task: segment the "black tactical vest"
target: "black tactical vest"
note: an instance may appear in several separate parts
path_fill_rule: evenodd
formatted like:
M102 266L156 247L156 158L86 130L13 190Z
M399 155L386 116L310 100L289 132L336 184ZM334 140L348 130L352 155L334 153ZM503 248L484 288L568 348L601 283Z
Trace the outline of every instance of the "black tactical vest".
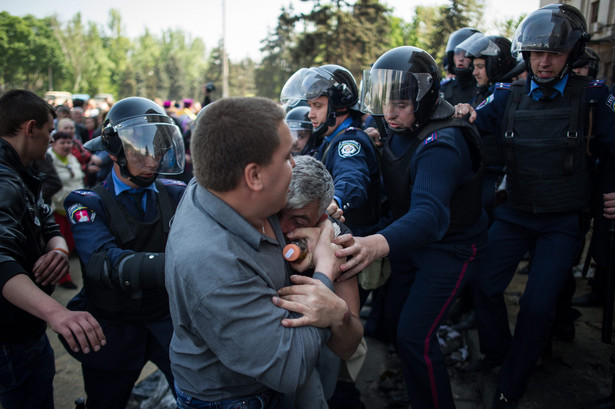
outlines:
M563 95L547 101L534 101L527 94L525 84L511 84L503 127L506 131L503 140L507 174L507 195L510 206L515 209L536 214L585 211L589 207L590 189L589 167L586 154L586 135L585 128L586 108L585 93L587 84L586 80L571 76Z
M450 225L446 234L460 231L476 223L481 216L482 212L481 196L484 167L483 162L484 154L480 137L473 126L462 120L448 117L447 119L432 121L418 133L410 147L399 157L394 155L391 149L391 138L387 138L384 144L382 152L382 161L381 165L385 190L388 195L389 203L394 221L408 212L411 202L411 194L414 182L411 178L410 171L412 158L423 140L437 130L450 127L457 127L461 128L472 158L472 167L475 174L471 179L454 192L450 205Z
M122 249L131 250L137 252L164 252L169 231L169 225L175 209L167 190L161 182L156 181L156 186L159 192L157 196L157 216L152 222L146 223L138 221L122 206L117 202L112 194L101 185L97 185L93 190L100 196L104 204L110 231L114 236ZM111 320L120 320L124 322L134 320L153 320L158 319L168 314L168 296L165 289L150 289L143 291L122 290L103 287L100 283L90 282L86 280L84 285L90 304L90 310L98 316Z

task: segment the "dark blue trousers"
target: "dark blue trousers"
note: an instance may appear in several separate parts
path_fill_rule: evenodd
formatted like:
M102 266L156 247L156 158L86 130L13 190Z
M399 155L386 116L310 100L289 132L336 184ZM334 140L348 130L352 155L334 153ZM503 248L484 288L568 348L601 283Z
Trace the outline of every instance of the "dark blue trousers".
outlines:
M98 319L106 338L107 344L97 352L86 354L76 354L67 348L70 353L81 362L88 409L125 409L132 392L133 387L146 363L150 361L154 363L166 377L172 392L174 383L170 366L169 347L172 334L172 323L169 315L157 321L142 323L116 323Z
M444 409L455 408L446 365L437 340L437 330L468 278L477 268L476 258L478 254L477 246L471 244L461 245L438 244L439 248L425 247L412 253L412 259L416 269L409 271L393 271L388 283L386 314L388 320L393 321L397 324L397 350L400 357L410 400L413 409L434 408Z
M494 209L495 220L489 231L487 248L479 273L474 281L475 287L474 301L477 315L481 351L489 357L502 362L498 383L499 389L509 398L515 399L522 396L530 376L543 350L550 338L558 296L566 283L573 263L580 249L585 232L578 213L537 215L511 209L506 202ZM522 257L531 248L535 249L525 290L520 300L520 307L514 332L511 337L506 306L503 294L510 282Z

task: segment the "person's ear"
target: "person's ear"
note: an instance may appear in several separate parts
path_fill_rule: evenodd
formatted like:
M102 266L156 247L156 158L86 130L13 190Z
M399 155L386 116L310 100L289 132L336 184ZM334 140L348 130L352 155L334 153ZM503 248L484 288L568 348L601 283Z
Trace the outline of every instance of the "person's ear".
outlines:
M24 131L27 136L31 136L35 127L36 127L36 121L33 119L25 122L24 121L23 127Z
M246 165L244 169L244 179L246 184L250 189L255 191L259 191L263 189L263 183L262 176L260 172L261 168L257 163L251 162Z

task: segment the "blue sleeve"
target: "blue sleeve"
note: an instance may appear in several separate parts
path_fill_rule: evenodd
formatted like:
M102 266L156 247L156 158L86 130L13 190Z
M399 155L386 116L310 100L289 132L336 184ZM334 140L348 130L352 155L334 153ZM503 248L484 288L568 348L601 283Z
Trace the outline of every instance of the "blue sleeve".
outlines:
M439 140L426 144L416 152L411 165L411 175L414 183L411 195L411 203L409 211L380 232L386 239L390 248L390 253L408 251L409 248L415 248L441 239L449 228L450 220L450 203L455 190L471 176L471 161L469 151L460 130L452 128L448 128L437 133L455 131L455 143L449 143Z
M496 135L496 139L501 139L504 131L500 126L503 122L507 99L510 92L508 89L500 88L496 88L493 94L480 104L476 109L477 118L474 123L481 135L488 135L492 134Z
M326 166L331 174L334 182L335 196L344 211L362 207L367 201L368 188L370 184L370 166L378 166L371 163L370 157L374 155L369 141L363 140L368 137L362 138L357 131L354 135L351 133L337 144L331 147L326 159Z
M71 229L75 242L77 252L84 265L88 262L89 258L95 253L106 251L112 265L115 265L124 254L132 251L121 249L115 239L108 227L109 221L103 206L102 199L94 192L87 190L77 190L69 194L64 202L64 206L71 225Z

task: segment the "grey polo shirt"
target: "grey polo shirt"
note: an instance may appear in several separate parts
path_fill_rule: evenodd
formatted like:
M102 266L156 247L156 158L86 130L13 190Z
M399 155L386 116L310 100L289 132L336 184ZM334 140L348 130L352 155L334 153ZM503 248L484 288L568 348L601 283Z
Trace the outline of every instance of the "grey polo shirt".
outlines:
M186 190L175 215L166 248L166 285L169 295L174 332L170 348L171 364L176 383L183 391L200 400L211 401L243 397L261 392L269 388L284 393L292 393L303 385L316 365L321 348L329 338L329 330L314 327L286 328L281 325L281 320L290 315L287 311L273 305L272 299L278 289L289 284L287 265L282 256L283 235L276 215L269 218L278 241L271 239L256 230L240 215L219 198L197 184L193 179ZM332 283L321 273L314 275L332 289Z

